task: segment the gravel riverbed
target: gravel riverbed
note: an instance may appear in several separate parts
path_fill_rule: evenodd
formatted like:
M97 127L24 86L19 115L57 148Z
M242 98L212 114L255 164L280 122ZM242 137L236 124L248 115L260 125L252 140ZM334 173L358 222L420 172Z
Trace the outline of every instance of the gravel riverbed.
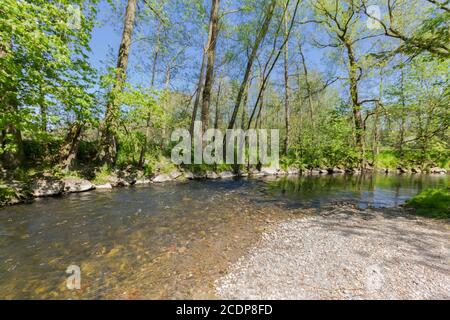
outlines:
M406 214L403 209L375 209L361 210L348 206L344 206L324 211L318 215L278 223L269 231L263 234L261 241L250 253L231 266L226 275L216 281L216 293L218 297L228 299L450 299L450 224L446 221L437 221L421 218Z

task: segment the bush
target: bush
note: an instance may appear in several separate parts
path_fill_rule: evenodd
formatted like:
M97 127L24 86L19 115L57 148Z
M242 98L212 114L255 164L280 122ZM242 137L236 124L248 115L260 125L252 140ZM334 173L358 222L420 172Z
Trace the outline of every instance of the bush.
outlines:
M419 215L425 216L433 218L443 219L450 218L450 187L440 189L427 189L408 201L407 205L414 208Z

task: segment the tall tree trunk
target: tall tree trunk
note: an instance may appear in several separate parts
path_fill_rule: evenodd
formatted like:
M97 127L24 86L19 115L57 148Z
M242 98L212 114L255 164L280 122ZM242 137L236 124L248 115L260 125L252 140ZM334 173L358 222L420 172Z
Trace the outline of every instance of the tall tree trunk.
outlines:
M60 149L59 155L59 159L60 165L63 170L68 171L72 169L78 152L81 135L82 125L78 122L74 122L69 128L68 132L66 136L63 144Z
M0 166L9 169L14 169L22 166L25 159L21 130L17 125L21 121L19 113L19 104L17 96L17 84L13 83L0 83L0 92L3 92L0 96L0 105L1 119L3 123L1 135L1 146L4 151L2 155L0 155L2 162ZM0 46L0 59L6 56L10 50L10 46Z
M152 67L151 84L151 89L152 87L153 89L156 76L156 70L157 64L160 48L160 39L161 27L161 23L158 22L157 28L156 41L156 46L154 50Z
M122 91L126 76L129 55L136 14L136 0L128 0L125 16L123 32L118 56L116 80L111 93L108 99L106 110L104 125L102 132L99 155L99 160L110 165L115 163L117 152L117 141L116 132L117 120L119 117L119 111L117 103L117 94Z
M233 129L235 124L241 102L244 95L245 88L249 80L252 69L253 63L256 57L259 48L261 43L266 36L270 23L271 22L276 4L276 0L272 0L267 7L265 13L263 22L254 42L250 55L248 59L247 66L245 72L244 77L240 86L237 97L233 112L227 129Z
M357 75L358 68L352 45L352 43L347 39L343 39L343 42L347 50L347 53L349 65L349 72L350 92L355 130L355 140L356 145L359 155L359 160L360 168L364 169L365 153L364 151L365 145L364 141L365 137L365 125L362 117L361 110L361 106L359 102L358 84L359 78L358 73Z
M285 129L284 152L286 156L289 148L289 77L288 70L289 72L288 59L289 49L287 40L284 50L284 70L285 92L285 99L284 103L285 113ZM284 16L285 38L288 38L288 12L286 7Z
M254 117L257 106L261 97L261 93L265 88L266 83L272 72L276 64L288 41L294 24L297 11L301 0L297 0L291 21L287 32L285 36L284 35L284 40L281 46L278 50L277 54L274 59L271 66L267 72L267 74L263 74L263 82L260 88L260 90L253 110L249 120L249 128Z
M242 112L241 117L241 129L244 130L246 129L247 122L248 118L247 107L248 109L248 102L249 88L251 87L251 83L252 81L250 80L246 87L244 96Z
M311 85L309 81L308 69L307 66L301 43L299 43L299 50L301 57L303 70L305 78L305 82L308 96L309 116L310 117L311 125L314 125L313 116L313 101Z
M221 84L222 80L220 79L219 81L217 94L215 106L215 116L214 125L214 129L218 129L219 128L220 114L219 107L220 109L220 100L221 88Z
M203 92L203 87L205 79L205 71L207 63L207 57L208 59L207 52L209 47L211 43L211 36L212 36L211 32L208 32L208 37L203 50L203 55L202 62L200 70L199 78L197 86L197 90L194 102L193 110L191 118L190 129L190 133L192 137L194 133L194 125L197 118L198 110L198 108L200 104L200 100L202 96Z
M380 131L379 125L380 119L380 104L376 102L375 107L375 116L374 120L373 137L373 141L372 145L373 149L372 151L373 155L373 163L375 164L377 158L379 153ZM381 66L380 71L380 77L379 94L379 98L380 102L382 100L383 92L383 69Z
M220 0L212 0L212 4L210 18L210 25L209 29L210 37L210 44L207 49L207 63L205 79L205 83L203 92L203 96L201 113L202 129L202 133L206 131L208 127L209 121L209 113L213 80L215 60L215 49L216 47L219 28L219 12Z
M405 121L406 111L406 98L404 92L404 70L402 65L401 72L401 79L400 83L401 97L401 104L402 108L400 114L401 123L400 124L400 128L399 141L397 142L397 146L400 156L402 157L404 152L403 149L404 142L405 138L405 125L406 119Z

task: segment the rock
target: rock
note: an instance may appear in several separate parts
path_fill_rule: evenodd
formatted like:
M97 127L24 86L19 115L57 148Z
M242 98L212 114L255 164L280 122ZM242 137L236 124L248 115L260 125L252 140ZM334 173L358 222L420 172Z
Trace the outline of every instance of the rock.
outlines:
M383 169L379 169L379 172L384 174L388 174L389 173L389 169L387 168L381 168Z
M328 170L323 168L321 168L318 170L320 174L328 174Z
M187 170L184 174L184 177L189 180L193 180L194 178L194 174L192 172L188 171Z
M97 185L94 187L98 190L105 190L112 189L113 187L110 183L106 183L108 184Z
M224 171L220 173L220 177L223 179L229 179L235 177L235 174L230 171Z
M218 174L212 171L208 171L206 174L206 178L209 179L218 179L221 177Z
M175 170L170 173L170 177L174 180L175 180L183 175L182 174L180 171L176 170Z
M77 193L89 191L95 189L95 185L90 182L90 181L82 179L65 179L63 180L64 186L64 192L69 193Z
M249 175L254 177L259 176L263 176L264 174L264 173L256 169L252 169L249 171Z
M198 180L204 179L206 178L206 174L202 173L194 173L193 175L195 180L200 179Z
M286 171L282 169L281 168L278 172L279 177L280 176L284 176L287 175L287 171Z
M238 175L240 177L248 177L249 175L250 174L246 171L243 171L239 170Z
M400 174L404 174L409 173L408 169L400 167L398 169L397 167L397 172Z
M434 167L430 169L430 173L435 174L446 174L447 172L447 170L442 168Z
M307 172L311 175L319 175L320 173L320 171L316 169L311 169L311 170Z
M290 167L287 170L287 174L290 175L298 175L300 174L300 170L298 168Z
M44 197L60 195L64 190L64 182L60 180L58 180L43 178L45 179L39 179L33 182L31 186L32 194L35 197Z
M166 174L160 174L156 176L153 180L154 183L162 183L172 181L172 179L170 175Z
M137 179L135 184L137 185L141 185L150 184L152 183L152 180L150 178L146 177L139 179Z
M335 167L331 168L327 171L331 174L341 174L345 173L345 170L338 167Z
M418 168L413 168L412 167L411 172L415 174L419 174L422 173L422 170Z
M273 168L262 168L261 171L265 176L272 175L278 175L279 169Z

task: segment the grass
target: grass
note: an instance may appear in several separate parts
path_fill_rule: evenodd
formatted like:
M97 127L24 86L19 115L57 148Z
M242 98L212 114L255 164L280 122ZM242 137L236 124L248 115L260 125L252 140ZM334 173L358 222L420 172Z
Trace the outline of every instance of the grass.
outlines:
M407 205L414 208L419 215L433 218L442 219L446 219L450 218L450 187L445 188L437 189L427 189L408 201Z

